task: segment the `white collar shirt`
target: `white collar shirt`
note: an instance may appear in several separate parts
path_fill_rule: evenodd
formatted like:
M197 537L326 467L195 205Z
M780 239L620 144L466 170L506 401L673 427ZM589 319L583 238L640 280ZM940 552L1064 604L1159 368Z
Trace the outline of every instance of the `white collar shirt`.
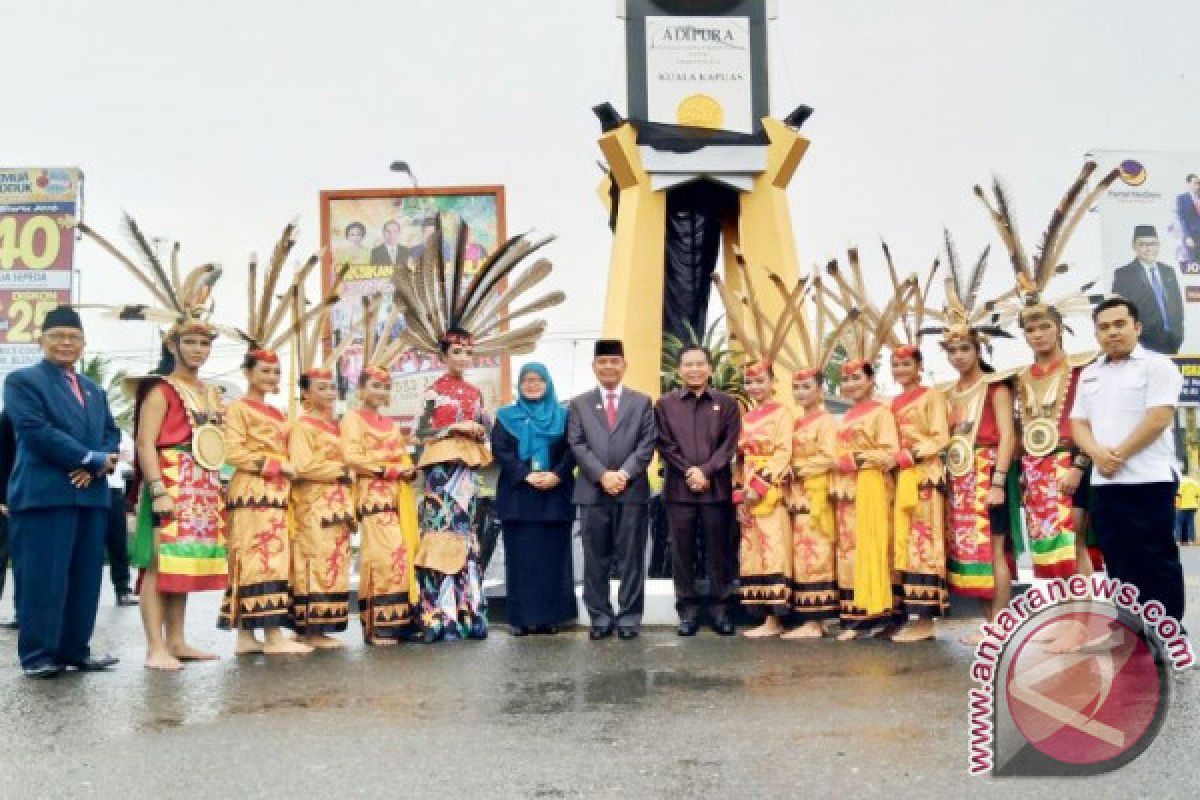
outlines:
M1177 406L1183 383L1182 375L1171 359L1137 345L1126 359L1114 362L1103 356L1083 369L1070 417L1087 421L1098 444L1104 447L1117 447L1140 424L1150 408ZM1177 479L1175 450L1172 429L1169 425L1159 437L1139 452L1128 457L1123 466L1110 478L1105 478L1093 467L1091 477L1092 485L1169 482Z

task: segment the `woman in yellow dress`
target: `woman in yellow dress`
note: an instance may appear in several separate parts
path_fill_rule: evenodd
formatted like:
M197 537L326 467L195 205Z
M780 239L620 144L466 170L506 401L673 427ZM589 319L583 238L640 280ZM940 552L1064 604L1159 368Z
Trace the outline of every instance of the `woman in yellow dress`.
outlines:
M837 577L840 597L841 641L852 640L873 629L886 627L892 622L895 606L891 573L892 506L894 495L894 483L891 472L895 465L900 442L891 408L875 399L874 367L866 360L852 360L842 366L842 394L854 404L844 415L838 426L831 494L834 500L837 532Z
M839 611L835 558L836 531L832 503L829 497L830 474L834 466L837 420L825 408L821 372L816 369L803 369L792 374L792 388L798 411L792 441L792 474L788 497L792 535L792 573L790 599L792 615L800 624L781 638L804 639L823 637L823 621L837 619Z
M416 476L405 435L394 421L379 412L391 399L391 376L386 370L369 364L362 371L359 381L360 408L346 413L341 422L342 449L346 463L356 474L355 507L361 533L358 602L364 638L371 645L392 645L408 637L412 626L410 594L412 567L411 538L406 536L406 523L415 530L415 507L410 486L404 489Z
M738 489L734 496L741 532L739 553L740 597L743 605L766 616L762 624L743 633L749 638L759 638L780 635L785 629L783 622L789 615L792 571L792 531L784 498L792 459L793 414L787 406L772 399L773 369L767 361L747 365L744 372L745 389L752 407L743 414L738 446Z
M354 474L343 458L340 426L334 415L333 406L338 394L333 374L329 369L311 369L303 372L299 382L303 411L292 424L288 437L289 458L294 470L291 492L293 522L292 557L292 577L293 599L291 621L300 641L319 649L341 648L344 644L329 635L346 630L348 618L349 581L352 564L350 542L355 525L353 494Z
M912 642L930 639L935 635L935 620L943 615L948 606L945 545L945 495L947 488L943 454L950 441L946 402L941 392L920 384L923 360L919 346L907 345L893 349L891 356L891 376L901 385L901 393L891 401L901 446L896 461L898 473L894 517L894 572L901 591L899 613L904 627L892 636L893 641Z
M284 414L266 403L266 395L279 391L280 361L272 351L250 350L242 365L248 384L246 395L230 405L225 418L226 463L235 469L228 488L227 504L228 516L229 585L221 605L218 627L239 631L235 653L304 654L313 651L310 646L284 637L282 629L288 624L291 605L290 580L291 567L288 516L289 483L296 473L288 459L287 420ZM261 643L253 632L262 629L265 638Z

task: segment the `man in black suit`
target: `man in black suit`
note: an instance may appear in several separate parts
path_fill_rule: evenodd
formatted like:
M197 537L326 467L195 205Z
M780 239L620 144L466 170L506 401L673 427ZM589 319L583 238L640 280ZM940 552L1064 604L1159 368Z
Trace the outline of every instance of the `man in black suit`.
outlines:
M409 250L400 244L401 227L398 221L390 220L384 224L382 231L383 235L383 242L371 250L370 265L407 266Z
M0 599L3 595L10 558L11 550L8 526L7 488L12 471L16 454L16 443L12 420L6 411L0 411ZM17 629L17 622L15 614L11 621L0 623L0 628ZM14 597L14 610L16 607L16 602ZM12 582L15 590L16 581Z
M1200 263L1200 176L1193 174L1188 174L1187 179L1189 190L1178 196L1176 202L1176 213L1184 244L1188 252L1190 261Z
M1171 356L1178 353L1184 338L1184 315L1182 295L1174 267L1157 261L1159 241L1154 225L1137 225L1134 232L1133 242L1136 258L1114 272L1112 291L1137 305L1142 325L1140 345L1152 351Z
M650 493L647 470L655 449L656 434L653 404L648 396L621 385L626 367L622 342L615 340L598 340L592 367L600 386L573 399L569 407L567 440L581 471L572 498L581 508L584 551L584 603L591 621L591 639L610 637L615 624L620 639L634 639L638 634L644 607L645 557L648 529L647 505ZM610 601L609 579L614 561L618 571L620 612L615 614Z

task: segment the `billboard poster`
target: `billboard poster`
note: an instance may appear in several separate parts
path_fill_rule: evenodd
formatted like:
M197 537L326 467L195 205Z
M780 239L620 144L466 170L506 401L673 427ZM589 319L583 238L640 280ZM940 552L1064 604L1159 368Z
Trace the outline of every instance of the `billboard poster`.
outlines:
M0 375L38 361L42 355L36 340L46 313L57 305L72 302L74 240L82 173L76 168L0 167Z
M1121 175L1098 204L1101 236L1102 284L1105 289L1128 298L1137 305L1143 329L1140 342L1145 348L1174 357L1180 365L1194 365L1200 357L1200 152L1162 152L1131 150L1098 150L1091 153L1104 171L1118 165ZM1183 403L1200 405L1200 387L1195 380L1186 380Z
M335 346L345 341L361 318L363 297L384 296L378 317L382 322L390 315L398 270L413 268L432 244L436 217L440 216L445 237L442 254L449 262L453 257L453 240L449 234L465 222L470 235L465 258L470 274L505 240L504 189L500 186L438 188L369 190L329 190L321 192L321 232L324 251L324 286L330 285L336 268L349 265L340 300L330 314L329 344ZM393 391L386 414L411 431L423 409L423 393L444 369L438 359L410 349L392 367ZM466 377L480 388L489 411L508 401L507 358L480 359ZM351 344L338 364L338 382L349 403L353 404L363 357L361 343Z

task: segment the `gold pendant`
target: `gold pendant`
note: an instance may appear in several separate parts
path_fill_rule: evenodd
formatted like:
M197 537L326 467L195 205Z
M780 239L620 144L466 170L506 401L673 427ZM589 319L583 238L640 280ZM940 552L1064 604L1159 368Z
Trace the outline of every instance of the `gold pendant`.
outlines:
M197 464L206 470L217 471L224 465L226 450L225 438L222 429L210 423L206 423L194 428L192 438L192 455Z
M1040 418L1031 422L1025 429L1023 435L1023 445L1026 452L1037 457L1041 457L1051 454L1059 445L1059 433L1057 428L1048 418Z
M956 435L951 437L950 443L947 450L947 465L950 473L956 477L962 477L970 473L974 467L973 448L969 439L962 435Z

